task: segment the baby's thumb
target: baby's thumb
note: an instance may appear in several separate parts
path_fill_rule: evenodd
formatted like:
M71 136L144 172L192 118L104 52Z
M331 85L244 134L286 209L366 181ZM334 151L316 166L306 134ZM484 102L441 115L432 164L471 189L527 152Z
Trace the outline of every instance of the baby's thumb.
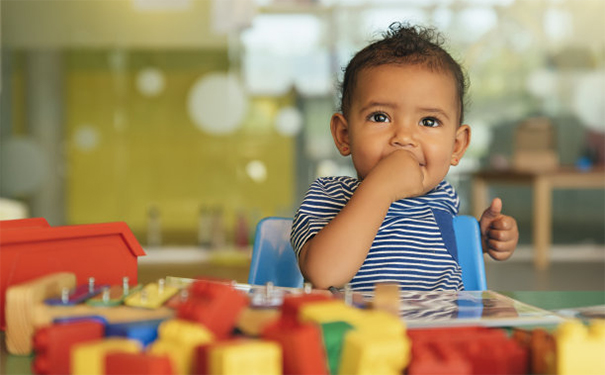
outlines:
M485 211L483 216L488 219L492 219L496 218L501 215L502 207L502 202L500 198L494 198L489 208Z

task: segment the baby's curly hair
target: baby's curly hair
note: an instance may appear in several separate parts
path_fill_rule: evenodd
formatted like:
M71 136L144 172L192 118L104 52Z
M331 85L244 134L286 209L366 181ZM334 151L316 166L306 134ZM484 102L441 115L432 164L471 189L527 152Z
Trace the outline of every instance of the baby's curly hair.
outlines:
M463 123L464 109L464 102L469 83L462 68L442 46L444 42L444 38L437 30L396 22L391 24L381 40L376 41L359 51L351 60L346 68L341 87L341 106L340 110L345 117L347 117L359 72L364 69L386 64L413 65L422 65L433 71L451 73L454 79L460 104L460 113L459 124Z

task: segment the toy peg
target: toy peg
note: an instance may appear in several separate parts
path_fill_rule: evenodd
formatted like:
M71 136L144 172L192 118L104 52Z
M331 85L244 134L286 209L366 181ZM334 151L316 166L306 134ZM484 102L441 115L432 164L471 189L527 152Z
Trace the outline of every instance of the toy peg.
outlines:
M372 303L373 308L379 310L385 311L392 314L397 316L399 315L400 301L399 295L400 297L399 287L397 284L387 283L379 283L375 285L375 294Z

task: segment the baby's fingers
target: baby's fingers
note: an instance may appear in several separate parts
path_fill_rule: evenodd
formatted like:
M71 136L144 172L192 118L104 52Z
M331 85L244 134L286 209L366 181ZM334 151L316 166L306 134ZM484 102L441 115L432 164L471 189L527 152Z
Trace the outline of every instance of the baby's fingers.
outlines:
M487 235L488 240L500 241L501 242L506 242L514 240L517 238L517 234L513 231L509 229L496 229L492 227L488 230Z

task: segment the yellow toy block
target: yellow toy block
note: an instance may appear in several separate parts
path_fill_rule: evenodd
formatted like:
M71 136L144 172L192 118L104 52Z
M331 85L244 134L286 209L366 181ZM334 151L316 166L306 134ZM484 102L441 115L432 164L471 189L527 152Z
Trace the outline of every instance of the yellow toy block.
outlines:
M149 346L149 353L157 355L168 355L176 368L176 372L180 374L189 374L192 372L194 351L196 346L214 341L214 335L201 324L189 321L178 319L172 319L162 322L158 328L158 339Z
M605 320L594 320L590 322L588 327L578 320L570 320L560 324L554 333L556 344L556 368L557 374L562 375L601 374L605 374Z
M345 335L339 369L339 374L344 375L373 375L377 374L388 375L400 375L408 364L410 360L410 344L408 339L403 335L384 335L372 333L365 331L351 330Z
M320 324L339 321L345 322L355 327L364 319L363 310L349 306L340 300L334 300L332 301L322 301L305 304L300 310L298 319L302 322L314 322Z
M355 328L356 330L381 335L399 337L404 337L406 333L406 327L404 322L398 317L386 311L378 310L361 310L363 313L363 319L360 320Z
M282 375L282 350L279 344L270 341L250 340L243 340L242 342L225 345L218 345L210 349L209 354L209 364L208 373L215 375Z
M138 353L142 350L142 346L139 341L125 338L112 337L106 339L78 344L71 349L70 365L72 375L101 375L105 374L105 355L112 352Z

